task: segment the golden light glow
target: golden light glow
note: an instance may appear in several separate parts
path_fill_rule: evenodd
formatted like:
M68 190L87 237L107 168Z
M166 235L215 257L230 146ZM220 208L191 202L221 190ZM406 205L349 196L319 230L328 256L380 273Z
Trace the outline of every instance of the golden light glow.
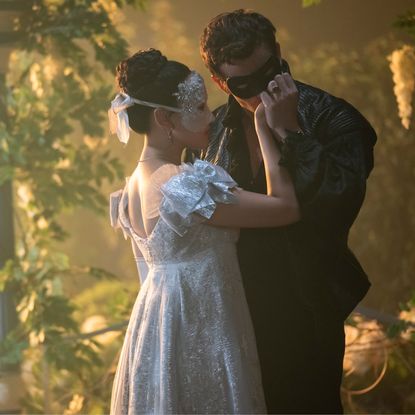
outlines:
M412 100L415 88L415 48L409 45L405 45L401 48L394 51L387 57L390 62L390 68L393 74L394 88L394 92L398 103L399 115L403 126L408 130L410 125L412 112Z
M371 370L378 367L383 364L385 354L384 350L389 342L380 326L375 320L365 321L360 317L356 317L357 326L345 325L346 343L346 347L343 367L346 375L353 373L359 375L364 375Z

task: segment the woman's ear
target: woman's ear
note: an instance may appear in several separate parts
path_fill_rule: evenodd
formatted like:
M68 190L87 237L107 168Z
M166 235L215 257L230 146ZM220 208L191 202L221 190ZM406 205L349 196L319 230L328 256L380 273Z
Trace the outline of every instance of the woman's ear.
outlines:
M168 111L161 108L156 108L154 111L154 119L157 124L161 127L168 130L169 130L175 127L171 119L171 113Z
M229 95L230 93L230 92L227 86L225 81L222 79L214 75L211 75L211 79L218 85L220 89Z

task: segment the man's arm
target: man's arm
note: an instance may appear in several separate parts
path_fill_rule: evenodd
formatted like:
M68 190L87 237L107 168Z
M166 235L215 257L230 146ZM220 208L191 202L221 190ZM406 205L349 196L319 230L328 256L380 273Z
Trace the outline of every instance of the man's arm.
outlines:
M282 156L279 164L289 169L299 201L302 218L321 230L332 234L348 230L357 216L365 195L366 185L366 180L373 167L373 147L376 141L376 133L364 117L355 108L340 99L337 104L330 106L322 111L320 123L325 126L319 129L318 138L298 133L289 133L282 144Z

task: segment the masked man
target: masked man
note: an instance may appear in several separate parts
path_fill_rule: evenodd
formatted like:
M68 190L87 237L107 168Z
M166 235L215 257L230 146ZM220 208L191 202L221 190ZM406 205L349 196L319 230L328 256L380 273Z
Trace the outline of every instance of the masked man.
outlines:
M275 37L275 26L265 17L247 9L218 15L205 27L200 44L202 57L218 86L229 95L228 103L216 110L209 147L200 156L227 169L243 189L266 193L266 183L259 145L254 128L253 113L262 100L267 108L267 121L281 147L282 155L280 163L288 169L292 177L301 209L302 220L294 225L281 228L242 230L238 246L239 261L255 331L267 404L269 413L343 413L340 395L344 349L344 320L366 293L370 284L364 271L348 247L348 233L364 200L367 178L373 167L373 148L377 136L365 118L347 102L314 87L295 81L295 91L289 88L291 78L287 62L282 59L280 46ZM278 98L287 94L293 95L295 105L278 108ZM272 101L264 92L271 80L274 84Z

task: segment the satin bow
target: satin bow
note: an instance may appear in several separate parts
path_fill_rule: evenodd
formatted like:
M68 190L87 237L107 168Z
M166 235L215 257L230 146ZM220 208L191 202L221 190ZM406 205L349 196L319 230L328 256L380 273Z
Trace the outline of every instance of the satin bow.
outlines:
M108 111L109 125L111 134L116 134L122 143L127 144L129 140L130 134L129 120L128 116L127 109L128 108L135 104L134 100L129 96L122 93L118 93L115 98L111 102L111 107Z

